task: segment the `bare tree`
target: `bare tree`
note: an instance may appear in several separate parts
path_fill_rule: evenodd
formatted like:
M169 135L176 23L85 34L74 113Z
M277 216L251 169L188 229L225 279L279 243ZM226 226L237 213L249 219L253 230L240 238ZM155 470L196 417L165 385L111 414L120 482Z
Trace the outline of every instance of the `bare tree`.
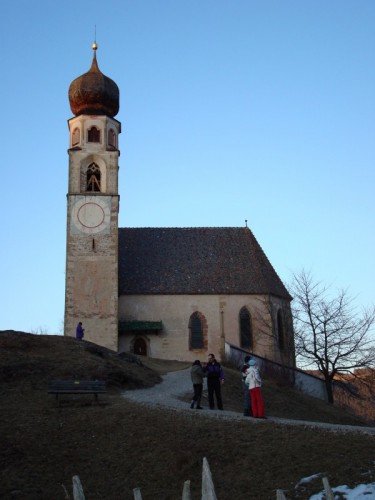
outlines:
M330 288L315 281L309 272L302 271L298 274L294 274L292 283L289 288L293 296L292 309L295 333L295 345L298 362L302 368L313 367L317 368L324 378L326 386L328 401L333 404L333 382L335 375L349 373L355 369L374 367L374 339L371 335L375 320L375 306L360 311L353 305L354 299L348 295L347 290L340 290L335 294L331 293Z

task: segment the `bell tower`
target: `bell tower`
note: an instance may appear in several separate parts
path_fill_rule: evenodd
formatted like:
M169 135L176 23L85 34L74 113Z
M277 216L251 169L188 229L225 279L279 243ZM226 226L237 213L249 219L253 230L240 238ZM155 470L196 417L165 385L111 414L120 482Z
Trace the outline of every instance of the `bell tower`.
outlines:
M119 110L119 89L115 82L103 74L98 67L96 55L97 46L94 42L92 47L94 52L90 70L72 82L69 89L70 108L75 116L68 120L69 132L69 179L67 199L67 231L65 309L64 335L74 336L78 322L82 321L85 332L84 339L117 351L118 347L118 221L119 205L118 184L119 156L118 141L122 125L114 118Z

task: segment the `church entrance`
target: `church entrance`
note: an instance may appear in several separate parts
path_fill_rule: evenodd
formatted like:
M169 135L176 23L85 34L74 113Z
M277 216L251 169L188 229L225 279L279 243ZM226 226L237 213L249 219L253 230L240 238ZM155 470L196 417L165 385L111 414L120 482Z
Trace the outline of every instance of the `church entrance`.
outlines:
M147 356L147 346L145 340L142 338L137 338L134 343L134 354L145 356Z

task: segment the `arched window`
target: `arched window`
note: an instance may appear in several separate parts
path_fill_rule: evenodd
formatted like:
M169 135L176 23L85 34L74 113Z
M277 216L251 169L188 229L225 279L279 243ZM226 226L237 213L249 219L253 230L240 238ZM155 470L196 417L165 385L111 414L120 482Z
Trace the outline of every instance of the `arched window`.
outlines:
M278 338L277 336L278 342L278 346L280 350L284 350L284 342L285 338L284 333L284 326L283 321L282 312L280 309L277 314L277 328Z
M203 349L207 349L208 340L207 339L207 333L208 331L206 318L202 314L198 312L194 312L191 316L189 320L189 350Z
M79 128L75 128L73 131L72 136L72 145L73 147L78 145L80 142L80 132Z
M110 129L108 132L108 146L111 148L116 149L116 135L113 129Z
M193 314L191 318L190 325L190 333L191 331L190 340L190 348L193 349L201 349L203 346L203 333L202 324L201 320L197 314Z
M90 164L87 170L87 176L86 191L90 191L99 192L101 191L101 175L100 168L95 163L91 163L93 164Z
M97 127L93 126L88 130L88 142L91 142L96 143L100 142L100 131Z
M253 347L253 342L252 323L251 316L247 308L243 307L240 311L239 315L240 333L240 344L241 348L251 350Z

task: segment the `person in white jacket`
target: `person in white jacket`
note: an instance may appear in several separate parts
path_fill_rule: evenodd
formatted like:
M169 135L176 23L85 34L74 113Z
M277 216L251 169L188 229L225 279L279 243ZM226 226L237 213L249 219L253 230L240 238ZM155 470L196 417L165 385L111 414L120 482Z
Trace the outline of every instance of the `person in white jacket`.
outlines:
M261 389L262 382L257 363L255 359L251 359L249 363L249 368L247 372L245 382L249 387L253 417L258 418L266 418L265 416L264 407Z

